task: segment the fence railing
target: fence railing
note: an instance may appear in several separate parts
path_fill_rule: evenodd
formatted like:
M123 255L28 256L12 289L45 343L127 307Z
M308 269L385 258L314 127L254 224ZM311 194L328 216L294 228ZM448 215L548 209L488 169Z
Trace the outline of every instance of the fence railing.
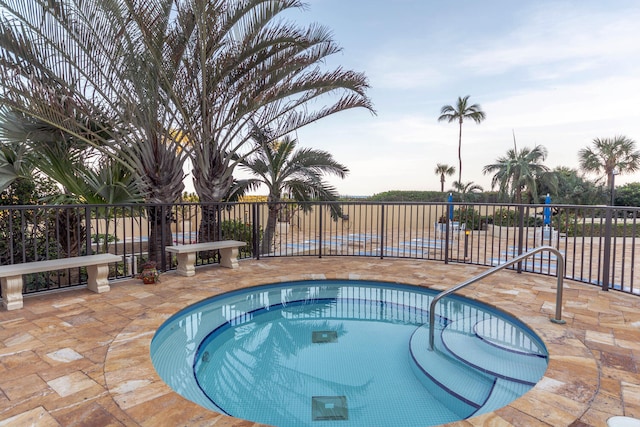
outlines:
M304 203L285 202L275 206L264 203L237 203L215 204L180 203L168 205L90 205L8 206L0 207L0 263L10 264L106 252L124 256L122 262L112 266L111 279L126 278L136 275L145 259L154 259L164 271L176 268L175 260L164 248L169 245L229 239L247 241L247 246L240 251L240 258L259 258L289 256L352 256L421 259L489 266L497 266L540 245L551 245L563 253L565 261L565 278L638 295L639 269L640 209L601 206L450 203L372 203L368 202ZM35 274L25 277L25 294L87 283L84 269ZM556 276L555 255L546 252L513 266L516 270ZM218 254L206 252L197 259L197 265L218 263Z

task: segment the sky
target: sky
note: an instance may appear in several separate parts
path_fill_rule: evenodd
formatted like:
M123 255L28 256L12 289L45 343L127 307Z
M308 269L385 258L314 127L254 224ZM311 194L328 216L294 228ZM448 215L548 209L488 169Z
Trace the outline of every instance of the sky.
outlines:
M391 190L440 190L440 181L434 170L438 162L458 167L458 124L436 121L443 105L455 105L458 97L470 95L469 102L479 104L487 117L480 125L470 121L464 123L462 139L462 182L472 181L487 190L491 190L491 175L482 175L484 165L494 163L514 145L514 134L518 149L543 145L549 152L544 164L551 168L559 166L578 168L578 150L591 145L593 139L624 135L634 140L640 150L640 32L640 2L636 0L582 1L511 0L493 1L461 0L445 2L430 0L308 0L308 9L289 15L300 24L317 23L331 29L334 40L344 49L326 61L325 68L331 69L337 66L366 73L371 87L368 93L376 111L376 116L363 109L349 110L321 120L298 131L299 145L328 151L351 171L346 179L329 179L341 195L368 195ZM616 176L616 185L640 181L640 173ZM457 173L445 182L445 189L450 189Z

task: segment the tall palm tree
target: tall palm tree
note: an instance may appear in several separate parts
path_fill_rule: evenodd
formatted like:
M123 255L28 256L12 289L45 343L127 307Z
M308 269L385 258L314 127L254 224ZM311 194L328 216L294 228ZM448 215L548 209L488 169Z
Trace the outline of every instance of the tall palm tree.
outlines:
M532 149L526 147L520 150L516 147L508 150L506 156L499 157L494 164L486 165L483 169L484 174L494 173L491 184L493 189L496 185L499 185L499 192L504 195L508 195L514 199L516 203L522 203L522 194L525 189L529 191L534 201L537 200L537 187L536 178L546 171L547 173L550 169L541 163L546 158L547 152L546 147L537 145Z
M456 167L438 163L435 169L435 174L440 176L441 188L441 192L444 192L445 175L447 176L451 176L455 173Z
M625 136L620 135L612 138L597 138L592 141L593 148L587 147L580 150L578 154L580 167L584 172L591 172L604 175L607 179L607 188L611 188L614 170L621 174L634 172L640 169L640 151L636 150L636 142Z
M258 151L252 156L242 161L241 167L257 177L238 181L231 192L238 194L265 184L268 190L268 219L263 238L261 252L268 253L273 245L278 214L283 207L283 194L289 194L294 201L304 202L313 200L328 201L336 201L339 196L335 188L330 185L322 178L326 175L334 175L344 179L348 172L347 167L337 162L329 152L307 148L296 149L297 141L287 136L277 141L267 137L263 132L260 138ZM332 205L332 213L334 217L340 213L337 206Z
M462 126L465 119L470 119L479 124L486 119L486 115L479 104L468 105L468 100L470 95L463 97L459 97L455 106L450 105L446 105L441 108L441 114L438 118L438 121L446 121L450 123L456 121L459 123L459 143L458 147L459 167L458 171L459 173L458 182L462 182L461 176L462 170L461 142L462 138Z

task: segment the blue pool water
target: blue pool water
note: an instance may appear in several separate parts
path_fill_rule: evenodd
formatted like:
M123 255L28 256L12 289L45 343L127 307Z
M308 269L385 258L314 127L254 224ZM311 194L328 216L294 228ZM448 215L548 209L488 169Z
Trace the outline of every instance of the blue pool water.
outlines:
M174 315L159 328L151 344L152 361L160 376L178 393L202 406L240 418L280 427L432 426L467 418L502 407L526 392L541 378L547 368L547 351L541 340L518 320L485 305L458 297L447 298L438 303L435 350L429 351L428 308L435 294L428 289L398 284L356 281L304 281L250 288L225 294L200 302Z

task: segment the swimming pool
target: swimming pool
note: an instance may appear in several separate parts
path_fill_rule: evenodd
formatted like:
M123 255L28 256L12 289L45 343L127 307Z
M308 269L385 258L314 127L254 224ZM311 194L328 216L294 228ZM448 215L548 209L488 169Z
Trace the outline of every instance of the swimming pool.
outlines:
M161 378L181 395L207 408L240 418L281 427L298 426L430 426L467 418L504 406L530 389L544 374L547 364L547 351L541 340L521 322L491 307L460 297L447 298L438 305L435 350L428 351L428 306L436 293L424 288L392 283L322 280L265 285L227 293L198 303L174 315L158 329L151 343L152 361Z

